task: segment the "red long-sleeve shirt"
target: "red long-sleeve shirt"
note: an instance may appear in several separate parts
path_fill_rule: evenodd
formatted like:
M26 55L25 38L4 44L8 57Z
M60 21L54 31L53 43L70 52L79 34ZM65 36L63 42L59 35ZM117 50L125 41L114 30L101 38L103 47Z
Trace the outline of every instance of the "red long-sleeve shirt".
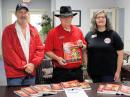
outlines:
M15 23L13 24L12 24L6 27L3 32L2 40L2 44L3 56L5 68L7 78L11 78L18 77L26 76L27 74L24 69L26 69L23 67L27 64L26 59L24 54L19 40L17 35L15 27ZM42 60L44 56L44 48L42 43L40 39L40 35L39 37L38 32L34 27L29 24L30 30L30 39L29 56L29 63L31 63L35 65L36 68L40 63ZM33 75L35 74L35 70L32 74Z

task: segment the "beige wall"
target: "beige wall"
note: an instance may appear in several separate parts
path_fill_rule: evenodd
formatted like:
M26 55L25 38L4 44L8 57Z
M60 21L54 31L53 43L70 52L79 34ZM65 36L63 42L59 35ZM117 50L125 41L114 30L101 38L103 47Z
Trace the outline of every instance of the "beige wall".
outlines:
M121 8L124 8L125 9L125 13L124 17L125 15L124 22L125 20L124 29L125 29L124 34L124 38L125 42L124 40L125 44L125 49L126 51L130 51L130 0L116 0L117 5Z

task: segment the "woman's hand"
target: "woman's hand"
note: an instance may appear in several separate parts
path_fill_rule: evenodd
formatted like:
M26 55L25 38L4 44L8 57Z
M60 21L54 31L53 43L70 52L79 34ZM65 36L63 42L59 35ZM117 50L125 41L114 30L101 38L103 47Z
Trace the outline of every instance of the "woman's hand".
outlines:
M116 72L114 78L115 81L120 81L120 72Z

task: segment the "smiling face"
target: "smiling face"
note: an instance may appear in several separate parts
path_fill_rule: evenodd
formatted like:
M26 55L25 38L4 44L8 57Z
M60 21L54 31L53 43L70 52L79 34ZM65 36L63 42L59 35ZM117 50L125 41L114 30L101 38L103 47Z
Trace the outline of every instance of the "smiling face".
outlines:
M105 27L106 23L106 17L104 12L100 12L102 13L98 13L96 17L96 23L98 28L101 27Z
M23 9L16 11L16 14L17 20L20 24L27 23L29 19L29 12L25 9L23 7Z

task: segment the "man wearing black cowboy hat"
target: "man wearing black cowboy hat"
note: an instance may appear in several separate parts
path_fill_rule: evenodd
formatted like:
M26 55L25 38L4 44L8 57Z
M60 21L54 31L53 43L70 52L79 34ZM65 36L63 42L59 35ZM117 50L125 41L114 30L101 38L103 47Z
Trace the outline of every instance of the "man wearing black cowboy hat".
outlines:
M86 48L86 43L82 33L80 29L77 27L71 24L73 17L78 13L73 13L70 6L61 6L60 9L60 14L55 14L55 16L59 18L61 22L61 24L55 28L51 30L48 34L47 38L45 42L45 51L47 55L51 58L52 58L52 62L54 66L53 77L53 83L68 81L72 80L76 80L83 81L83 76L81 68L82 58L82 49L85 48ZM79 53L81 54L80 61L74 60L70 62L69 61L65 59L64 54L65 56L65 50L63 50L67 48L64 48L65 44L66 44L69 43L67 46L75 44L75 45L78 49ZM74 48L73 50L75 50ZM70 50L70 47L69 48Z

